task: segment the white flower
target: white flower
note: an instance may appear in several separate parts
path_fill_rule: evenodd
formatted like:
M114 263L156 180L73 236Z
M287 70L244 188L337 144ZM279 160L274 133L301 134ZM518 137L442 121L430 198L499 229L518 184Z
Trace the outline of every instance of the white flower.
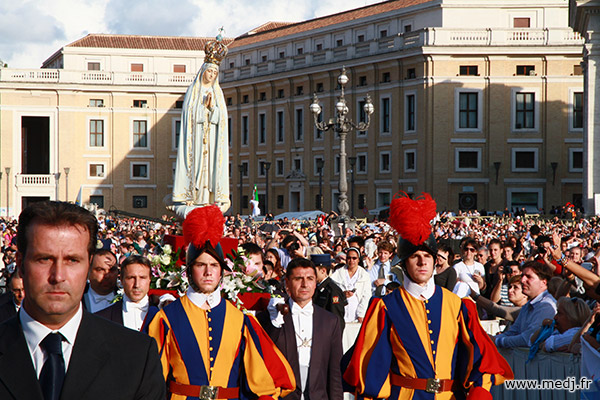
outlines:
M169 265L171 262L171 257L167 254L163 254L161 255L160 256L160 263L162 263L164 265Z
M154 254L149 254L148 257L151 263L151 265L156 266L160 264L160 260L159 256L153 255Z
M172 248L169 244L165 244L162 248L164 256L165 255L170 255L172 252Z

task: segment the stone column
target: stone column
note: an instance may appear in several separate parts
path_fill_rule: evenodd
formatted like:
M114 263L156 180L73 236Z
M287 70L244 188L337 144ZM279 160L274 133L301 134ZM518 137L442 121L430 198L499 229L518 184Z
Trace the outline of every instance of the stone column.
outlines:
M585 43L583 52L584 62L583 68L584 72L584 111L583 152L583 205L587 215L600 214L600 171L596 170L595 166L600 166L600 0L570 0L570 26L585 38Z

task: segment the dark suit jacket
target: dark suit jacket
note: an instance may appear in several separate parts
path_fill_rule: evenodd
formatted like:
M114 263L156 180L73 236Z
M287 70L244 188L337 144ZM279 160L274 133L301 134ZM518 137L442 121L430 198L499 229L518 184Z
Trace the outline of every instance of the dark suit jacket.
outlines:
M339 319L333 314L314 304L313 323L313 331L310 366L307 381L307 386L304 390L305 400L339 400L343 399L342 376L340 365L342 354L342 337ZM262 311L257 317L262 326L289 362L294 372L297 384L296 390L284 398L288 400L298 400L301 396L301 382L296 337L291 312L284 316L284 324L282 328L275 328L271 323L268 311Z
M8 319L17 314L16 308L14 303L11 298L11 300L10 301L5 303L0 306L0 323Z
M145 335L120 326L85 312L82 319L74 344L61 395L61 400L82 399L90 400L123 399L143 399L164 400L166 396L166 389L155 340ZM16 316L0 324L0 399L29 400L43 400L41 390L18 316Z
M123 300L119 300L110 306L93 314L103 318L107 319L120 325L124 325L122 310L123 312ZM150 305L142 326L141 331L147 333L149 323L151 322L153 318L159 310L158 307Z
M343 333L345 326L345 322L344 318L345 314L345 307L347 303L346 297L343 291L339 287L331 278L328 277L317 285L313 299L314 304L315 304L336 315L337 315L340 320L341 329Z

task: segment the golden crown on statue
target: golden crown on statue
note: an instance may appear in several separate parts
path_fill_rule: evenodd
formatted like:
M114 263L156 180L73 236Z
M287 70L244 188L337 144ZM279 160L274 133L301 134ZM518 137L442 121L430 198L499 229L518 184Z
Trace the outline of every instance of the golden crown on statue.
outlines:
M223 42L223 38L222 34L225 30L221 27L219 30L219 34L217 35L215 40L208 41L206 44L204 49L205 53L205 57L204 62L209 63L213 63L220 66L221 61L224 59L228 52L227 46Z

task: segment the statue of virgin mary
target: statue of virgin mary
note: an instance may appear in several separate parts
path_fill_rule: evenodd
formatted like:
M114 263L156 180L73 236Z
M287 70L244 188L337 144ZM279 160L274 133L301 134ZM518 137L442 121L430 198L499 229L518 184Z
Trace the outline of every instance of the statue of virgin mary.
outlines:
M173 190L172 195L173 209L182 219L195 208L215 203L224 213L230 208L229 190L228 151L228 120L226 104L218 81L219 65L227 53L227 49L223 42L220 32L215 41L208 42L205 47L205 60L194 80L187 90L183 105Z

